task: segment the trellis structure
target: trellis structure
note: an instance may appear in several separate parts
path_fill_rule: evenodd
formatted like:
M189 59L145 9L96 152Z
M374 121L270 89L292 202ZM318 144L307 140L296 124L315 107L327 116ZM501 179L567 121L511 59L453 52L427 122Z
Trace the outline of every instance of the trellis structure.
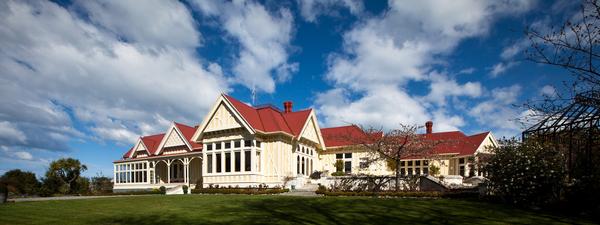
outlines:
M592 91L576 95L574 102L542 120L522 133L523 140L534 138L545 142L549 142L555 146L561 148L567 156L567 168L571 177L578 177L587 173L591 168L594 157L599 157L600 143L600 92Z

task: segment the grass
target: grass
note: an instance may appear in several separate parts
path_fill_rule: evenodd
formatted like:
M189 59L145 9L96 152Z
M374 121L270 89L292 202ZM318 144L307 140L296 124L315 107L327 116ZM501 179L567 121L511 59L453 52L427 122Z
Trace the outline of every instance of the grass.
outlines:
M171 224L449 224L558 224L591 223L590 221L513 208L508 206L463 200L445 199L414 199L351 197L324 197L320 198L277 196L219 195L190 195L164 196L143 196L74 200L9 203L0 206L0 224Z

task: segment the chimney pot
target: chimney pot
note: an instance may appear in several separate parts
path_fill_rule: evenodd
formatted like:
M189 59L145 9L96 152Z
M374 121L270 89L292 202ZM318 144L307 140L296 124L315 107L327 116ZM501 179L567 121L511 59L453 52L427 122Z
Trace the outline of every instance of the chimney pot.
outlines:
M293 104L291 101L286 101L283 103L284 107L284 112L287 113L292 112L292 108Z
M425 124L426 128L426 132L427 134L431 134L432 133L433 123L432 121L427 121Z

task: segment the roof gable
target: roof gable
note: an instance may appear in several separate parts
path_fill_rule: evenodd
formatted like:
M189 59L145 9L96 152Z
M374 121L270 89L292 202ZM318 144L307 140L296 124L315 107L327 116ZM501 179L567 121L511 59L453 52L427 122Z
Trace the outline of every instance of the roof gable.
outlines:
M198 142L201 140L202 136L207 130L209 124L215 127L211 127L212 130L207 131L215 131L220 127L217 125L221 124L221 117L230 122L236 121L240 126L245 128L249 133L253 134L256 132L247 117L242 115L242 112L248 114L248 109L244 107L251 107L232 98L228 99L231 98L223 93L217 100L213 107L211 111L207 114L202 123L195 131L191 139L191 142ZM213 122L216 124L211 124L217 112L224 114L222 115L218 115L219 120ZM258 118L258 113L254 113L248 118L254 118L254 116ZM237 128L234 126L229 127L225 129ZM232 116L235 120L231 120L228 116ZM218 130L224 130L222 128Z

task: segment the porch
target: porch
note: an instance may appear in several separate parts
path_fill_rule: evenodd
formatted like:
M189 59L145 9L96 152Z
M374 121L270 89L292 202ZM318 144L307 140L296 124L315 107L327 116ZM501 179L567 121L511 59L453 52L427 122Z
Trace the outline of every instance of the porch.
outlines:
M181 185L186 185L191 188L195 187L196 183L202 182L202 161L201 154L193 154L195 155L174 156L155 158L151 158L144 160L117 162L114 163L114 189L153 189L164 185L166 188L175 187Z

